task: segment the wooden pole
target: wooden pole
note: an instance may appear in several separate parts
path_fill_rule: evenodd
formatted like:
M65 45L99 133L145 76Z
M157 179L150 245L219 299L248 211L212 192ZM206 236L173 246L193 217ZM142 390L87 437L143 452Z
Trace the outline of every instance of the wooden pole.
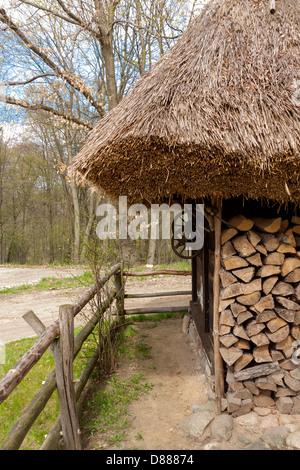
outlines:
M69 305L65 305L59 307L59 318L60 338L54 355L55 361L56 378L61 421L62 423L62 431L65 444L67 450L82 450L77 412L75 389L73 383L73 366L74 344L74 307Z
M114 280L115 286L117 293L117 298L116 302L117 312L120 319L124 319L124 288L123 267L123 262L121 262L120 270L116 273L114 275Z
M192 291L169 291L167 292L145 293L137 294L138 293L125 294L125 298L129 299L130 298L152 298L170 296L170 297L177 296L181 296L192 295Z
M129 309L125 310L125 315L128 316L138 315L145 314L149 314L170 313L175 313L188 312L189 308L188 306L170 306L168 307L155 307L143 308Z
M124 272L123 275L129 277L149 276L162 275L180 275L189 276L193 273L190 271L186 271L166 270L158 270L156 271L134 272Z
M222 223L220 219L222 216L222 201L218 200L217 207L218 211L215 220L215 264L214 269L213 292L214 297L213 316L213 326L214 348L214 362L215 384L215 397L218 414L221 414L221 401L224 391L224 375L222 358L220 352L219 329L219 310L220 288L220 279L221 255L221 227Z

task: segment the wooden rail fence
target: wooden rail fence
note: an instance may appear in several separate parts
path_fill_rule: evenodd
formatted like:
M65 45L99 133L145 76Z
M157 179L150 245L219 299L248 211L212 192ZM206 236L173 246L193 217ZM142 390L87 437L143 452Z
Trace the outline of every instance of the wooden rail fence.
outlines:
M182 295L190 295L191 291L163 292L140 294L125 294L124 277L164 275L191 275L190 271L161 270L142 272L123 272L123 263L118 263L108 272L74 304L61 306L59 310L59 318L47 329L32 310L23 315L24 320L32 327L39 337L35 344L28 350L16 364L0 381L0 405L4 402L49 348L54 358L55 368L19 419L11 429L0 450L15 450L19 449L27 434L51 397L56 387L58 392L60 414L39 450L52 450L58 447L62 432L65 448L69 450L82 450L76 405L101 354L105 350L108 340L114 338L117 332L124 323L125 315L131 315L167 312L182 312L187 311L187 307L159 307L132 309L125 310L124 302L126 298L133 298L160 297ZM85 369L74 387L73 382L73 362L80 351L84 343L114 301L116 301L116 316L109 326ZM114 288L109 295L74 339L74 318L101 290L112 277L114 278Z

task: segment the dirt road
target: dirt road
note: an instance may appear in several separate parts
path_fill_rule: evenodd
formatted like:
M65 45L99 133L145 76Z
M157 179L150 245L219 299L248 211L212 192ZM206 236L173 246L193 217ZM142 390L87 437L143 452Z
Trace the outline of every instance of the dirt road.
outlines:
M21 317L28 311L32 310L46 326L51 325L58 317L59 306L65 304L74 304L84 292L85 288L76 289L58 289L33 292L26 291L15 294L1 294L0 301L0 341L5 343L34 335L33 331ZM0 288L17 286L25 284L34 284L38 282L44 277L67 277L83 273L82 267L24 267L0 266ZM190 277L174 276L162 276L155 278L145 278L147 280L129 279L126 284L126 292L133 293L185 290L191 290L191 282ZM125 304L125 308L172 305L188 305L189 296L171 297L148 299L128 299ZM88 313L89 306L83 310L84 314ZM81 322L82 318L78 317L76 322Z

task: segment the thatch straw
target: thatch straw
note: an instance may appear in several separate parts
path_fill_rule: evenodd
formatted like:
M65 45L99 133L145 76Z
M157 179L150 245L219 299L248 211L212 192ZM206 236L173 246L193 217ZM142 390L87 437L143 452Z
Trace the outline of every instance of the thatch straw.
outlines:
M87 180L113 198L126 194L133 200L145 200L152 202L171 197L175 194L191 198L244 196L255 198L263 197L280 201L299 201L300 133L300 91L300 0L276 0L276 14L270 14L270 0L211 0L176 44L156 64L153 69L142 77L121 103L96 125L73 164L73 170L79 171Z

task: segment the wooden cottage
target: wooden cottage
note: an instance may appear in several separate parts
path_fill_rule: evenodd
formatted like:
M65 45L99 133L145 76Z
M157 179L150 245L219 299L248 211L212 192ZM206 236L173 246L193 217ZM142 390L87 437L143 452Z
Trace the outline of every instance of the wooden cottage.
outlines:
M300 0L211 0L178 41L136 85L123 101L96 125L73 164L73 169L113 199L126 194L131 201L153 203L167 201L205 203L207 227L204 248L198 253L193 253L193 297L191 301L191 312L215 380L216 399L220 410L222 397L227 397L227 411L236 415L248 411L254 406L276 405L283 412L300 412L300 369L295 355L300 335L300 219L297 212L300 195L299 179L300 161Z

